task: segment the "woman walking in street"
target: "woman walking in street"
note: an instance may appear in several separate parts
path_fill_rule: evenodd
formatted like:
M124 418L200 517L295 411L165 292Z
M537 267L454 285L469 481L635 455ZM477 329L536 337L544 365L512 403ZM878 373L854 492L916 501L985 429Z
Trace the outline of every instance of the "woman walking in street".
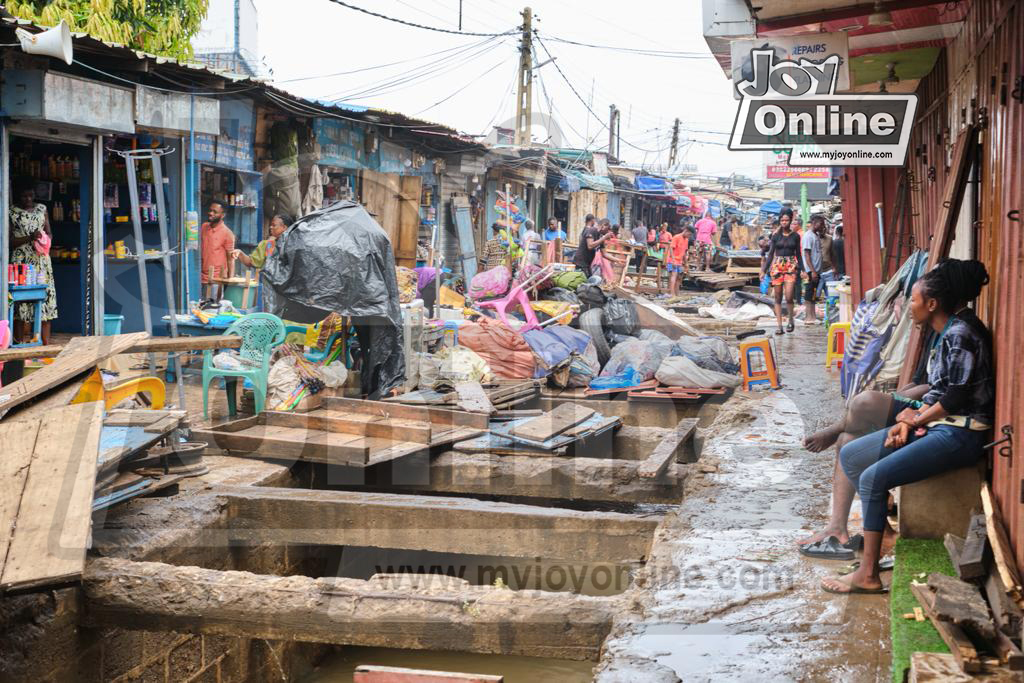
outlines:
M800 271L800 237L791 227L793 212L787 208L780 212L779 229L771 235L771 240L761 271L761 279L769 275L775 298L775 310L778 327L776 335L783 335L782 298L785 293L788 310L788 325L786 329L791 332L794 330L794 292Z
M30 179L20 179L15 186L14 204L10 210L11 247L10 263L31 265L40 284L46 283L46 296L41 308L41 341L44 346L50 343L51 320L58 318L58 313L52 266L48 247L36 248L43 244L48 244L52 234L45 205L36 202L34 182ZM24 303L17 306L14 335L21 344L31 340L35 303Z
M891 543L894 532L887 526L886 511L889 490L959 468L972 466L982 457L994 417L995 397L991 333L963 302L975 298L989 278L981 262L952 260L940 264L915 283L911 293L910 314L916 324L933 329L937 336L927 356L928 388L919 405L906 408L896 416L896 424L850 442L840 450L840 464L861 497L864 532L863 556L859 568L846 577L823 580L822 588L830 593L885 593L879 574L879 559L887 534Z

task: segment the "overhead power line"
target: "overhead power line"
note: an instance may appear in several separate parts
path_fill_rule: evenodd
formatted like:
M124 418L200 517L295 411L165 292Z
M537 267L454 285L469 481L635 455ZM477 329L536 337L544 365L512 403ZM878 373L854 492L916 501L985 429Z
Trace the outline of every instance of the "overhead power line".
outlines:
M400 19L353 5L342 0L329 0L329 1L341 6L375 17L396 23L416 28L442 33L458 35L486 37L495 37L509 35L518 31L518 29L514 29L501 33L487 33L463 31L447 29L425 25Z
M555 42L578 46L649 56L682 59L713 59L712 55L707 53L651 49L643 48L634 48L586 43L562 38L555 36L547 35L546 39Z

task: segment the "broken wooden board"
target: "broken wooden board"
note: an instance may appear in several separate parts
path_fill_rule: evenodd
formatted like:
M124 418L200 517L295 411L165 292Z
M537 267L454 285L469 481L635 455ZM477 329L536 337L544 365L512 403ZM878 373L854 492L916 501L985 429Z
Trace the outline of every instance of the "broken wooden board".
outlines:
M457 405L463 410L476 413L482 413L486 415L490 415L494 413L495 409L487 395L481 386L478 382L462 382L455 384L455 391L457 395Z
M663 474L670 463L676 461L680 446L685 442L692 439L696 431L698 419L692 418L683 418L677 425L670 434L666 435L657 445L651 453L638 467L638 475L643 478L650 479L658 477Z
M91 532L91 511L103 410L103 402L91 402L56 408L36 422L19 421L4 425L5 458L0 458L0 467L10 475L1 480L0 511L4 525L0 530L3 565L0 574L0 590L23 590L67 583L81 576ZM20 463L20 469L13 473L9 468L15 462Z
M611 430L621 424L621 418L608 418L598 413L594 413L578 425L542 442L523 438L515 433L516 428L530 420L521 420L495 423L491 425L491 435L506 438L514 442L543 450L552 450L576 444Z
M986 523L986 528L988 539L993 555L993 559L1005 592L1012 597L1015 602L1020 606L1024 595L1022 591L1021 582L1004 524L1000 513L993 499L987 482L983 482L981 488L981 495Z
M432 435L432 427L429 422L364 414L355 414L321 408L310 412L301 414L275 411L264 411L265 420L264 424L271 426L293 427L310 431L332 432L342 434L350 434L387 439L391 441L403 441L430 444Z
M187 412L183 410L177 410L120 409L109 411L103 420L104 426L131 426L148 427L169 418L173 419L179 422L187 416Z
M985 576L986 572L985 565L985 557L988 546L988 539L985 514L974 514L971 518L960 554L959 562L956 566L958 575L965 580L977 579Z
M996 628L989 613L987 604L976 586L953 577L938 573L931 573L928 578L928 585L935 593L932 609L939 619L951 622L959 626L969 633L975 634L985 640L989 641L995 638Z
M976 673L981 671L982 665L977 652L970 640L959 626L939 619L932 607L935 597L927 585L911 583L909 587L934 626L950 650L961 670L970 673Z
M652 391L634 391L628 393L627 398L631 401L640 401L671 402L675 401L684 402L697 402L701 400L702 396L698 394L692 394L677 392L668 393Z
M563 403L553 409L546 414L515 425L508 431L507 436L537 443L543 443L592 417L596 412L592 409L572 403Z
M647 389L652 389L658 386L658 381L653 379L633 386L625 387L620 387L604 389L592 389L588 387L584 389L583 394L586 397L614 394L631 391L637 391Z
M339 397L325 397L323 408L341 412L365 414L430 422L434 427L471 427L479 429L488 429L489 416L443 408L431 407Z
M984 584L984 590L992 613L998 628L1006 635L1012 637L1018 637L1024 624L1024 613L1010 597L1003 590L1001 581L994 567L987 575Z
M209 350L228 348L241 348L241 337L234 335L224 336L187 336L174 338L166 337L151 337L140 341L120 353L167 353ZM41 346L17 348L0 350L0 362L41 358L50 358L58 356L66 347L61 345Z
M63 384L95 366L110 357L123 353L150 336L145 332L108 336L76 337L71 339L51 364L47 365L24 378L4 387L0 387L0 411L4 412Z

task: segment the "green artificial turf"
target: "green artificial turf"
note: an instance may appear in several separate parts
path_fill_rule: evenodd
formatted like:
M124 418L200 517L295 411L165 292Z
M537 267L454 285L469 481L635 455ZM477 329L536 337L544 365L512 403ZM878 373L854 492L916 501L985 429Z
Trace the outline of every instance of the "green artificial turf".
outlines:
M895 547L895 564L890 592L892 659L893 683L903 683L905 670L909 667L911 654L920 651L949 653L948 648L929 620L922 622L904 619L903 614L912 612L920 605L910 590L910 581L924 582L927 575L935 571L955 577L955 572L942 541L929 540L899 539Z

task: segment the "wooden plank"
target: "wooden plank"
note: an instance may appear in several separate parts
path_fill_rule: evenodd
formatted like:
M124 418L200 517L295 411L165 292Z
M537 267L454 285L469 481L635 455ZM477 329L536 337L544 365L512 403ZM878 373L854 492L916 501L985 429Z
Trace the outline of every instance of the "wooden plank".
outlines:
M996 628L989 613L988 607L977 587L962 580L939 573L931 573L928 578L928 585L936 593L932 608L939 619L953 622L969 633L976 634L987 641L995 638Z
M946 550L954 569L957 569L962 551L964 539L951 533L946 533L943 540Z
M960 208L966 187L977 131L973 125L968 125L959 134L953 148L951 164L945 182L941 203L931 244L918 245L928 251L927 272L934 268L937 263L947 257L960 215ZM922 336L918 325L913 325L907 349L907 354L901 371L898 386L902 386L910 382L919 360L922 349Z
M563 432L562 436L577 437L583 437L588 436L594 433L603 431L610 427L621 424L621 417L607 417L594 424L584 424L578 425Z
M491 415L496 411L490 399L478 382L460 382L455 385L455 391L458 396L457 403L459 407L466 411Z
M39 421L18 421L9 423L0 424L0 441L3 445L4 454L0 458L0 574L6 558L14 530L27 476L35 445L39 426Z
M595 410L571 403L563 403L556 407L547 414L534 418L509 430L509 434L520 438L538 442L545 442L595 415Z
M417 237L420 224L419 210L422 188L422 177L409 175L399 177L397 233L397 240L394 244L394 253L396 265L411 268L416 267L416 257Z
M73 337L52 363L15 382L0 389L0 411L6 411L61 385L108 358L120 354L148 337L146 332L100 337Z
M992 549L993 559L1005 592L1012 597L1017 604L1021 605L1022 592L1020 579L1000 512L992 498L988 483L983 481L981 488L981 495L986 521L986 528L989 542Z
M985 554L988 544L985 514L977 514L972 516L962 548L957 571L961 579L968 580L980 578L986 576L985 559Z
M15 530L8 550L0 584L2 589L39 587L78 578L82 572L91 531L91 512L103 411L103 402L77 404L56 409L41 420L25 485Z
M218 336L185 336L176 338L164 337L151 337L135 344L121 353L144 353L177 352L211 350L226 348L239 348L241 344L241 337L234 335L222 335ZM50 345L33 347L0 350L0 362L38 358L49 358L58 356L65 347L61 345Z
M583 395L587 397L600 395L615 394L625 391L646 389L655 387L659 384L657 380L652 379L630 387L626 387L606 389L590 389L589 387L584 390Z
M693 438L696 430L697 420L692 418L683 418L673 430L660 441L648 457L638 466L637 473L642 478L651 479L661 476L670 463L675 461L677 453L681 445L686 441Z
M164 435L178 428L181 424L183 418L174 416L168 416L160 420L150 424L143 428L145 432L150 433Z
M954 624L940 620L932 609L934 595L926 585L911 583L910 588L941 637L947 645L962 670L969 673L979 673L982 668L975 648L962 629Z
M394 441L413 442L426 444L431 442L431 425L426 422L369 415L351 414L321 408L304 414L299 414L288 412L264 411L266 424L297 428L311 431L321 431L360 435L388 439Z
M627 396L628 400L673 401L696 401L701 399L701 396L696 394L672 393L663 393L651 391L643 391L639 392L629 392Z
M996 624L1003 633L1011 637L1019 637L1024 621L1024 613L1006 594L1002 587L1001 580L994 569L987 574L984 584L985 593Z
M330 464L364 466L370 454L369 449L362 438L356 435L320 432L314 435L300 429L259 425L232 432L221 432L216 429L192 429L193 440L205 441L222 449L231 451L231 455L261 459L316 462Z
M424 421L428 421L436 427L445 426L461 426L487 429L489 420L487 415L478 414L433 407L404 405L400 403L389 403L340 397L325 397L324 408L341 412L367 414Z
M690 394L713 395L722 395L726 393L726 389L722 388L679 387L675 386L658 386L653 390L659 393L683 393Z

